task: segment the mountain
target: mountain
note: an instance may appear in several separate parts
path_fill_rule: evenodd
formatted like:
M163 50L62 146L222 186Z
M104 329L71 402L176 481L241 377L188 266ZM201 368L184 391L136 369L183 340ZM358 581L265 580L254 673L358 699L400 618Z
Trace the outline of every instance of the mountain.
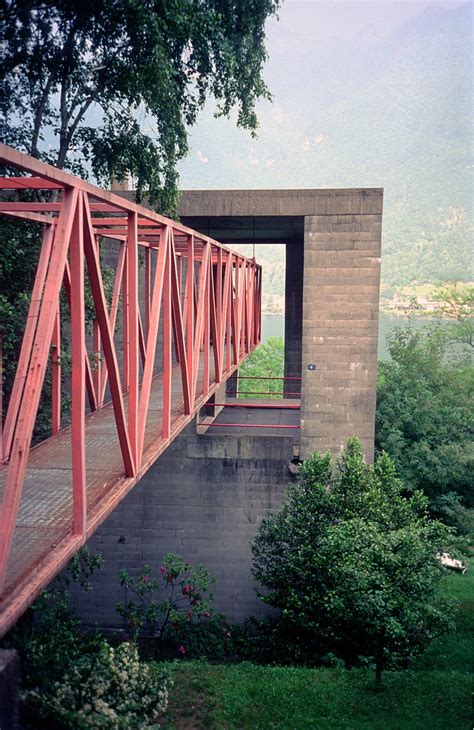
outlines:
M381 30L361 22L356 33L313 34L318 22L319 3L290 3L288 14L268 28L269 59L265 77L274 97L273 105L266 102L259 105L260 130L257 141L235 126L235 120L215 119L212 108L207 108L190 135L190 153L180 166L182 188L252 188L385 187L383 250L383 291L387 296L403 284L451 279L463 281L472 280L472 58L472 5L428 5L422 13Z

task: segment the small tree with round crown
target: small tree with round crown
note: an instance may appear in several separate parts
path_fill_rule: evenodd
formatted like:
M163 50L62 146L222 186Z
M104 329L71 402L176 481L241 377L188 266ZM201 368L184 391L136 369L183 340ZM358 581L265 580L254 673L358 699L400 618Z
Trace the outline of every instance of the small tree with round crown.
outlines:
M423 650L434 636L450 627L452 607L438 595L438 587L445 571L437 556L448 548L455 551L457 543L450 528L429 518L426 499L420 491L407 498L402 495L402 488L389 455L381 454L374 466L365 464L359 440L352 438L347 443L346 450L334 466L331 454L315 453L302 465L300 483L290 486L289 498L279 513L265 517L253 545L254 575L268 591L261 598L271 606L280 609L295 634L315 642L322 653L332 653L351 664L364 659L374 663L377 683L380 687L383 668L408 659Z

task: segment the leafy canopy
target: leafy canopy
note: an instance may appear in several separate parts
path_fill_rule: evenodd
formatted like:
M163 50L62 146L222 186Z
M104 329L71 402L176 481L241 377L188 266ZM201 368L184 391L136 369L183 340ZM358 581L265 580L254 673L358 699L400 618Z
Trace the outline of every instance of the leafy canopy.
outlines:
M446 328L446 335L448 340L463 346L466 351L469 348L474 348L474 287L469 285L463 285L456 282L446 282L441 285L437 286L434 293L434 299L438 304L436 313L439 319L448 320Z
M88 0L4 0L0 5L0 140L36 156L83 174L90 165L99 182L108 183L129 173L136 177L139 197L147 188L151 202L158 202L163 210L173 210L177 178L175 165L187 150L187 127L193 124L208 95L215 96L220 116L237 109L237 124L254 132L257 126L255 103L259 97L270 98L261 74L266 55L264 25L267 17L275 13L281 0Z
M431 511L465 533L472 526L473 490L474 458L474 422L472 414L474 391L474 369L468 357L454 353L452 342L453 332L438 325L422 330L395 328L389 338L390 361L379 363L376 420L376 448L388 451L395 463L400 476L409 489L422 489L429 498Z
M378 678L389 660L406 659L426 646L432 637L448 625L449 612L437 594L437 587L444 570L436 556L453 541L450 529L428 518L426 498L418 491L410 498L404 498L392 459L383 453L374 466L365 464L359 440L351 438L335 467L330 454L316 453L303 464L300 482L290 487L289 498L279 513L265 517L253 545L254 575L268 591L262 597L265 602L279 609L294 630L314 644L316 651L333 654L352 663L363 657L376 663Z

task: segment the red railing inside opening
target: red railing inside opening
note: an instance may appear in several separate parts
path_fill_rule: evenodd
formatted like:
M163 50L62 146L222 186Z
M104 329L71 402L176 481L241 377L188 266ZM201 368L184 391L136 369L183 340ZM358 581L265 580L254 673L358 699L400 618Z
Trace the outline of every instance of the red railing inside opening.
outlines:
M212 402L209 404L211 408L215 407L247 409L276 410L284 411L287 410L300 410L300 403L287 403L283 401L277 404L265 402L257 403L249 403L244 399L240 403L231 402L220 403ZM300 429L300 425L290 424L240 423L221 421L206 423L202 422L197 425L208 427L254 428L263 429ZM229 383L239 380L247 380L284 381L289 380L301 382L301 377L293 376L246 376L234 375L229 379ZM243 392L236 390L235 393L229 392L226 394L231 397L238 397L243 394L251 394L248 392ZM259 394L269 394L275 397L281 395L272 391L267 392L256 392ZM299 397L300 392L294 394Z
M255 395L262 396L268 396L284 398L301 398L301 382L302 378L299 376L250 376L232 375L228 382L228 390L227 394L231 397L238 397ZM282 381L282 388L277 390L260 391L256 390L246 391L239 388L238 382L243 380L258 381ZM294 391L286 391L286 381L290 381L290 388L293 381L300 383L300 390ZM232 389L233 384L234 388Z

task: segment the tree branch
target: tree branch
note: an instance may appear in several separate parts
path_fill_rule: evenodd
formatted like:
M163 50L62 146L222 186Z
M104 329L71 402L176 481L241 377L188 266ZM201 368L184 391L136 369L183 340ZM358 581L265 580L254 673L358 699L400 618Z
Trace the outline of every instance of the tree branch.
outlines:
M101 90L101 86L97 86L95 90L85 99L80 108L69 129L60 142L60 147L56 164L61 169L64 165L67 153L71 142L79 124L82 120L85 114L93 102L94 102ZM68 118L70 119L72 111Z
M39 157L38 142L43 120L43 117L53 81L53 73L51 72L45 86L35 112L32 137L30 148L30 154L34 157Z

